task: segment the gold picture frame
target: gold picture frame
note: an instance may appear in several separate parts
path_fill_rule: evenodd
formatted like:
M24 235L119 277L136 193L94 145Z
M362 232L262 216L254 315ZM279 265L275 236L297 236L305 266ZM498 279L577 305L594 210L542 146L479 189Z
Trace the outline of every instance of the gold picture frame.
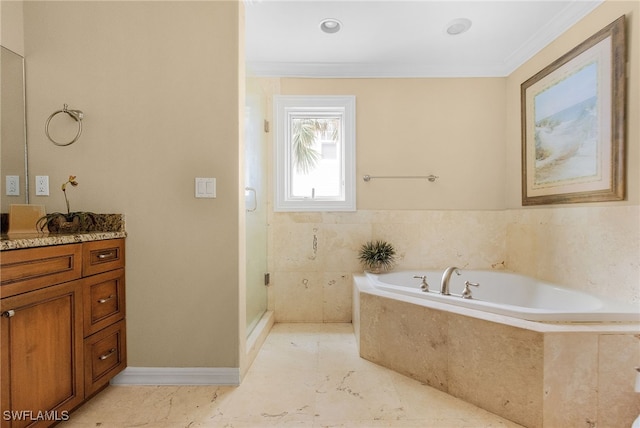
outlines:
M625 19L623 15L530 78L521 85L522 155L522 205L557 204L624 200L626 196L625 108L626 104L626 52Z

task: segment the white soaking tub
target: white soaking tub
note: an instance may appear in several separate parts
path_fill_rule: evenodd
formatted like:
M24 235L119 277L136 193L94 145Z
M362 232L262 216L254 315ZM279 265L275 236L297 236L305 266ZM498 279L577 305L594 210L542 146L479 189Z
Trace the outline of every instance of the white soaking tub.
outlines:
M376 274L370 273L366 274L372 286L377 289L421 300L425 299L438 302L531 321L559 322L640 322L640 304L622 302L545 282L526 276L504 271L491 271L459 269L460 276L453 272L450 278L450 295L440 295L441 278L445 269L436 271L432 270L408 270ZM480 285L471 287L472 299L463 299L461 295L465 287L465 280ZM420 287L422 282L421 276L426 276L429 292L422 291Z

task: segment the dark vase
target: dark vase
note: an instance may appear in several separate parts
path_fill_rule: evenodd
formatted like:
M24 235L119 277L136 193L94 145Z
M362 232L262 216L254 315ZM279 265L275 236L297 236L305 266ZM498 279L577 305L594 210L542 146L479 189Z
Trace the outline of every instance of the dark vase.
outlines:
M75 216L70 218L70 222L64 215L57 215L48 222L47 227L50 233L73 233L78 232L82 229L82 224L79 217Z

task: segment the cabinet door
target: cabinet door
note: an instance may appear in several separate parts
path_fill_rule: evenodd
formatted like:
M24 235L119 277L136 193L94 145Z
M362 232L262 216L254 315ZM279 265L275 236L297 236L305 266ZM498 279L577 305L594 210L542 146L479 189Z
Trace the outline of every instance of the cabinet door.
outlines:
M82 295L81 280L66 283L0 300L1 350L0 354L2 377L2 426L15 428L28 426L44 427L66 417L66 412L81 403L84 397L83 366Z

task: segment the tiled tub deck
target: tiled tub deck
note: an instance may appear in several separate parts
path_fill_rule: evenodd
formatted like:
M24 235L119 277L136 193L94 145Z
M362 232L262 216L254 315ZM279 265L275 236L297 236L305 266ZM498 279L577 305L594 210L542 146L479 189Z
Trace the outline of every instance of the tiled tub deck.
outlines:
M640 394L634 392L635 367L640 363L640 325L619 323L601 324L563 324L531 322L433 302L416 302L407 297L394 295L373 289L365 276L355 275L353 287L353 321L361 357L409 376L503 417L528 427L554 427L559 426L596 427L630 426L640 412Z

